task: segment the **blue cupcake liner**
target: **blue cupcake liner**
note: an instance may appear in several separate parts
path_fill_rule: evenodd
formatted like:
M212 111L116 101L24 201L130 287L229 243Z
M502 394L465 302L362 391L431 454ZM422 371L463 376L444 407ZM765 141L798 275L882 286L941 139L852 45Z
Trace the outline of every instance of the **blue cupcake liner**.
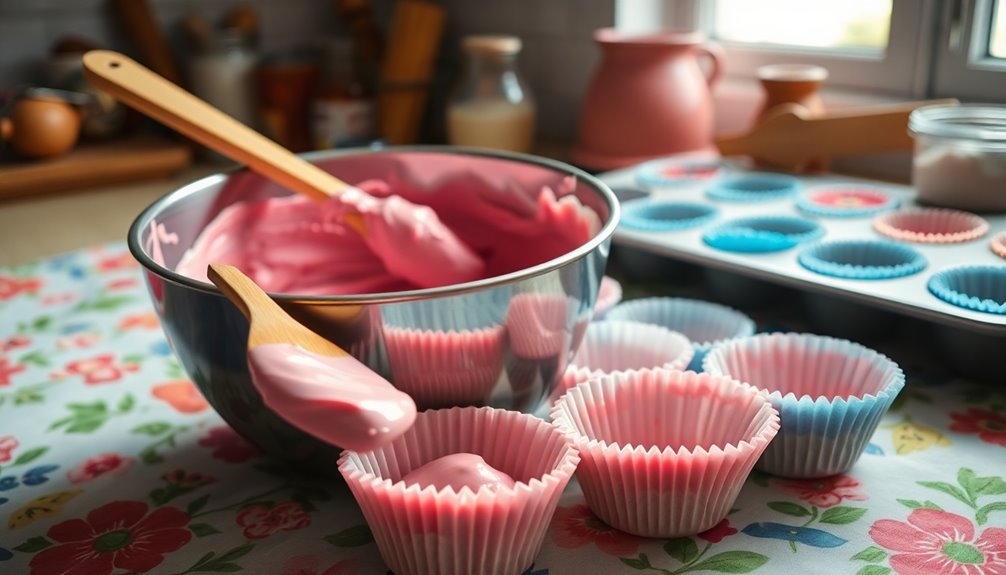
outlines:
M621 204L622 204L639 199L643 199L652 195L652 192L638 188L627 186L620 186L618 187L613 187L612 191Z
M720 160L715 158L671 158L654 160L642 164L636 168L636 180L639 184L655 187L665 187L678 186L699 181L707 181L717 177L722 170L722 164Z
M848 218L854 218L863 217L895 209L900 205L900 200L882 191L862 186L843 186L820 186L807 190L799 195L796 200L797 207L808 214L825 217ZM834 188L865 189L870 192L886 197L886 201L880 204L869 206L831 206L815 202L814 194L819 193L823 190Z
M757 464L758 469L778 476L796 478L818 478L843 473L853 466L864 451L881 420L905 384L905 374L893 360L869 348L847 340L809 334L787 333L770 333L726 342L708 354L703 363L704 370L715 375L725 375L748 382L765 391L780 415L781 425L779 432ZM815 396L804 394L798 397L795 393L771 388L773 377L765 377L764 370L787 370L818 382L830 381L830 377L819 372L805 360L817 354L838 354L848 357L847 366L839 371L847 376L849 387L860 391L851 395L829 396L824 388ZM866 388L865 366L871 366L879 377L871 388ZM761 365L763 372L742 373L730 366ZM776 365L772 362L789 362L787 355L798 350L796 365ZM760 356L763 361L753 361L753 356Z
M791 196L796 193L800 186L799 181L796 177L781 174L759 173L753 173L721 179L710 185L706 190L706 195L713 199L726 201L745 202L755 202L777 200Z
M649 297L636 299L620 303L609 311L604 319L618 321L630 321L658 325L683 334L690 340L695 353L687 367L688 370L701 371L703 359L707 353L717 345L734 338L750 336L755 332L755 323L750 317L732 308L707 301L683 298L661 297Z
M943 301L970 310L1006 316L1006 266L962 266L939 271L928 280L928 288L931 293Z
M806 268L822 275L840 278L863 280L891 279L911 275L919 272L925 268L927 264L925 257L915 249L891 242L868 240L840 240L813 245L803 250L798 257L799 263Z
M630 229L655 232L668 231L678 231L698 227L718 217L719 210L714 207L699 203L672 201L652 201L636 200L625 204L620 224Z
M703 241L712 247L725 251L747 253L763 253L781 251L791 248L801 243L817 239L823 236L825 232L823 226L811 220L792 216L777 216L772 215L736 219L721 224L703 234Z

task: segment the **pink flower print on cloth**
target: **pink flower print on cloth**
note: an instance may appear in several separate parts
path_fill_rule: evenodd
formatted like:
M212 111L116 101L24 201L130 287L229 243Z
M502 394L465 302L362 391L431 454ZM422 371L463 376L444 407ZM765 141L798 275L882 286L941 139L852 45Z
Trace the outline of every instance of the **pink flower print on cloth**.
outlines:
M920 508L912 511L905 522L887 519L875 521L868 534L877 544L893 552L890 561L891 568L900 575L1006 575L1006 529L999 527L988 527L975 538L975 528L971 520L956 514L936 509Z
M247 539L263 539L278 531L293 531L305 528L310 525L310 516L302 509L301 505L295 502L285 502L272 507L262 504L251 505L238 512L236 520L237 524L244 528L243 533Z
M241 463L263 455L262 451L257 447L249 443L229 427L225 426L219 426L212 429L197 442L200 446L212 448L212 457L230 463Z
M104 453L88 458L67 472L67 478L73 483L80 483L90 481L107 474L118 474L123 472L131 466L136 460L130 457L124 457L118 454L112 453Z
M846 475L839 475L825 478L782 482L781 487L795 494L803 500L810 504L820 508L829 508L840 504L843 500L864 501L869 497L860 491L860 481Z
M610 555L621 556L635 555L639 547L646 539L619 531L609 526L596 517L586 505L581 504L568 507L559 507L552 518L552 541L560 548L577 548L592 544L596 545L598 549Z

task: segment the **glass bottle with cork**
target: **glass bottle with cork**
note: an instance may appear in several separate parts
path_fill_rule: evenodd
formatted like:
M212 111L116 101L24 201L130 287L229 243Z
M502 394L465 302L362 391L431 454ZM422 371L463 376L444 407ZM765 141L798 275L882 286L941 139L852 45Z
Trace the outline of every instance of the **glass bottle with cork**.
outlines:
M369 144L375 135L375 110L374 99L361 75L357 61L357 53L353 40L348 38L334 38L327 41L323 50L321 83L312 104L312 126L313 145L316 150Z
M494 36L481 35L464 37L462 47L465 58L465 68L449 100L447 114L447 130L449 143L453 145L479 147L529 153L533 145L536 113L534 99L517 66L517 57L522 47L521 39L513 36Z

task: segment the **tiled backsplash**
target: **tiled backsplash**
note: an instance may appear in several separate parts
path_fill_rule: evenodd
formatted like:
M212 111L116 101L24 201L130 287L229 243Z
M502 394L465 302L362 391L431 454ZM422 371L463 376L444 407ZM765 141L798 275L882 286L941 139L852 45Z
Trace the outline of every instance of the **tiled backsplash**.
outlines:
M614 24L615 0L442 0L449 16L432 95L431 113L425 131L433 139L443 136L442 105L460 65L459 41L462 36L475 33L514 34L525 40L520 64L539 105L538 134L546 138L569 140L575 133L580 99L600 54L591 39L593 29ZM83 37L107 48L136 53L109 0L0 0L0 89L23 82L40 82L42 66L53 45L64 36ZM307 44L327 36L346 33L331 0L147 0L179 57L185 53L184 39L178 23L185 14L194 10L214 22L231 9L240 4L252 5L259 13L261 49L267 51ZM386 22L391 10L392 0L374 0L378 19Z

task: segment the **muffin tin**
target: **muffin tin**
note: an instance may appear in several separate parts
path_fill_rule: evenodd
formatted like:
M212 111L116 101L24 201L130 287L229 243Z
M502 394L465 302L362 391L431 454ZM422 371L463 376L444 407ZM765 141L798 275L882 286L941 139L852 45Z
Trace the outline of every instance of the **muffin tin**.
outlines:
M875 228L874 219L893 210L917 210L925 207L917 204L913 187L832 174L793 176L760 171L726 160L717 178L704 181L689 180L673 185L654 185L652 178L638 177L638 166L599 175L622 199L626 213L649 214L646 205L705 205L713 215L694 225L673 227L665 232L620 224L612 240L617 247L698 265L712 276L740 285L786 286L812 297L824 296L840 303L857 303L953 328L954 332L990 337L1001 344L1006 335L1006 313L998 313L994 306L962 306L937 296L929 286L931 278L948 269L964 266L1006 266L1005 258L996 254L994 239L1006 232L1006 214L981 214L979 218L988 224L988 232L956 242L913 242L884 235ZM749 221L767 221L780 217L790 224L798 217L820 225L824 233L810 239L783 233L764 234L757 226L729 226L730 222ZM780 250L736 248L746 234L782 246ZM725 224L732 249L724 249L707 240L724 229ZM738 182L755 190L755 194L723 193L723 188L737 188ZM859 249L866 249L865 265L858 264ZM880 252L879 262L873 258L874 243ZM853 261L828 261L831 256ZM894 270L882 263L890 259Z

